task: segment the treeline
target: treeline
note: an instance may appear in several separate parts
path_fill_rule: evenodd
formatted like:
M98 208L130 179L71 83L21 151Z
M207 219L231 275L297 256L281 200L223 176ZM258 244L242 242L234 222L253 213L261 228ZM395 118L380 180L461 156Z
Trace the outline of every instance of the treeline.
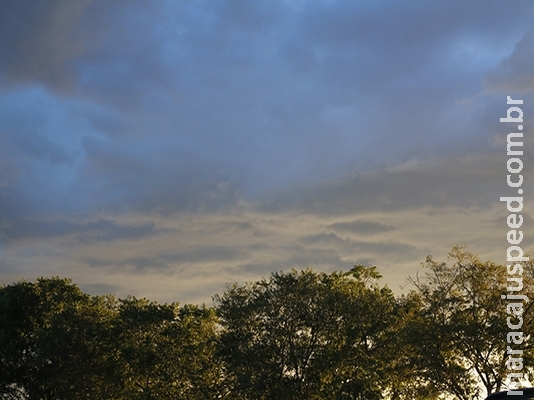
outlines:
M375 267L356 266L347 272L322 273L309 270L275 273L269 278L242 286L232 285L223 294L214 296L214 306L162 304L145 299L90 296L66 279L42 278L34 282L21 281L0 288L0 399L126 399L251 399L366 399L430 400L449 398L468 400L483 398L487 393L504 389L508 358L506 336L508 332L506 304L501 295L507 292L507 268L489 261L483 262L463 248L455 247L446 263L427 257L425 277L411 279L412 291L398 297L387 287L379 283L381 277ZM532 345L533 309L527 302L523 312L523 372L532 372L534 365ZM531 264L523 263L524 295L532 295L533 269Z

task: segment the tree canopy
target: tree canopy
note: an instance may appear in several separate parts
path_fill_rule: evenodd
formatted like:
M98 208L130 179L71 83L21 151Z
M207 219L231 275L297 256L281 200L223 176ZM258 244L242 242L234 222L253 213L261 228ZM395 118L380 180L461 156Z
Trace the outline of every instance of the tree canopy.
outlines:
M429 256L423 264L425 275L408 278L413 289L397 297L390 288L380 283L381 276L375 267L355 266L347 271L319 272L308 269L274 273L268 278L242 285L234 284L215 296L212 307L159 302L131 297L119 300L113 296L92 296L83 292L68 279L55 277L14 283L0 287L0 399L240 399L389 399L393 400L436 399L476 400L492 392L505 389L510 356L508 335L506 292L509 281L509 268L490 261L483 262L464 248L454 247L447 260L440 262ZM527 299L521 309L522 325L521 353L524 372L532 373L534 366L531 338L534 314ZM524 297L533 298L533 264L525 261L520 266Z

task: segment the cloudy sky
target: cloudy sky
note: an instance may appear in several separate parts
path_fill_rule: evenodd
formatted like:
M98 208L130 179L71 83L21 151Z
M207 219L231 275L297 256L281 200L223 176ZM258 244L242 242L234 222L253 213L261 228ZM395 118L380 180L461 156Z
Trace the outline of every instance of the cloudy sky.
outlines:
M516 127L498 121L507 114L506 95L524 100L525 249L534 245L534 137L534 2L478 0L409 1L297 0L179 0L144 1L106 0L2 1L0 16L0 285L41 276L69 276L88 293L145 296L162 301L207 302L228 283L253 281L276 271L310 267L321 271L347 270L356 264L375 265L395 292L406 290L406 276L414 275L428 254L442 260L454 244L464 245L482 258L503 262L507 244L506 208L498 197L516 195L506 184L506 135Z

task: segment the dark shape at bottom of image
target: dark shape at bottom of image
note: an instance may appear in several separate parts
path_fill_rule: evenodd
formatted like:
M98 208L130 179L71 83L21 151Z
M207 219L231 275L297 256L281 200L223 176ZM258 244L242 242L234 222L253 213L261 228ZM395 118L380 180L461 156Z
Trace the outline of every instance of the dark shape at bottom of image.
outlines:
M504 399L525 400L529 400L534 399L534 387L529 388L522 388L508 391L504 391L492 394L487 397L486 400L499 400Z

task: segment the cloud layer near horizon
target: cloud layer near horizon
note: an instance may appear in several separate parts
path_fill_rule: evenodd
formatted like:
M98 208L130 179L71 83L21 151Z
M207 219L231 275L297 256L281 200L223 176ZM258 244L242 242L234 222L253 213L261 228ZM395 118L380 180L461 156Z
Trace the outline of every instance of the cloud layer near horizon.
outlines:
M506 95L524 99L525 130L524 185L526 223L531 222L533 190L532 126L534 81L534 6L531 2L463 1L412 2L408 8L394 1L364 2L336 1L207 1L161 2L84 0L75 3L59 0L40 5L29 1L6 1L0 19L0 283L55 274L72 277L90 291L154 296L162 300L207 301L228 282L256 279L273 271L310 266L323 270L346 269L357 263L378 266L390 286L396 289L429 253L444 256L454 244L465 244L483 257L499 260L506 248L505 209L498 197L515 194L506 185L506 133L516 126L498 123L506 111ZM526 228L526 248L534 243Z

